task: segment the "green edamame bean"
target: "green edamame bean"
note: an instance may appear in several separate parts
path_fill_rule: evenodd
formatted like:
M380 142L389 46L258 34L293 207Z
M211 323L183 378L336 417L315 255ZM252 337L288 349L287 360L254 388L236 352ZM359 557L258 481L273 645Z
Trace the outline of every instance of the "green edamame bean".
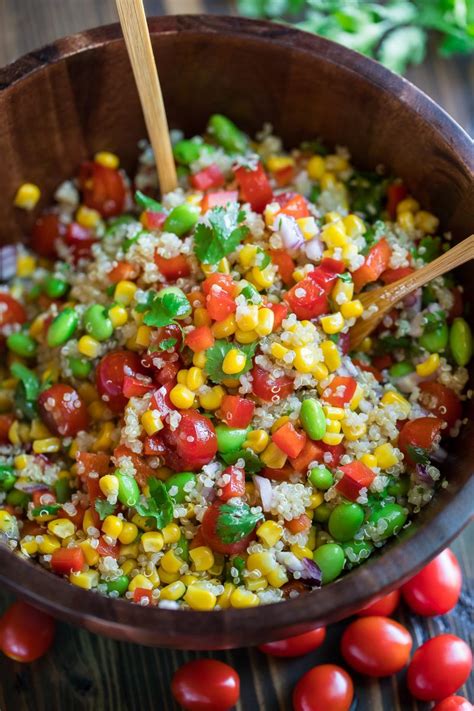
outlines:
M332 474L328 468L324 465L320 465L312 469L309 474L308 478L311 484L316 488L320 490L325 491L331 487L334 482L334 478Z
M200 155L200 145L197 141L186 139L177 142L173 147L173 155L177 162L186 165L188 165L198 159Z
M435 325L428 325L419 339L419 344L431 353L438 353L444 350L448 344L449 334L447 323L445 321L439 322Z
M322 523L326 522L329 518L331 514L331 509L327 503L321 503L315 510L314 508L313 517L314 521L319 522L317 523Z
M343 544L343 548L348 565L348 567L354 567L360 564L370 556L374 548L374 546L368 541L351 541Z
M241 153L246 151L248 140L244 133L230 120L225 116L218 114L214 114L209 120L208 129L215 137L219 144L223 146L228 151Z
M449 341L452 354L455 361L458 365L463 366L467 365L472 357L473 349L472 331L468 323L463 318L459 317L454 319L450 332Z
M222 424L216 426L215 431L216 429L217 443L218 451L224 454L241 449L248 435L249 429L231 428L226 425Z
M200 211L198 207L185 203L174 208L168 216L164 224L164 230L175 234L178 236L182 236L191 230L195 225L199 219Z
M57 277L52 276L48 276L45 280L43 285L45 293L51 298L55 299L61 297L67 293L69 286L67 282Z
M344 551L342 547L335 543L327 543L318 548L313 555L313 559L320 569L322 574L322 581L323 585L327 584L337 578L343 570L345 559Z
M84 325L86 332L99 341L104 341L111 337L114 329L112 322L107 314L107 310L100 304L94 304L87 309L84 314Z
M107 592L111 593L112 592L117 592L121 596L127 592L130 580L127 576L122 575L113 580L107 581Z
M333 510L329 518L328 525L328 530L335 540L345 542L351 540L360 528L364 520L364 509L358 503L343 503L337 505Z
M78 325L78 316L73 307L66 307L54 319L48 329L47 336L47 343L49 347L57 347L68 341L74 334Z
M300 418L303 428L310 438L314 440L320 440L326 434L326 418L321 403L317 400L313 398L305 399L301 405Z
M0 465L0 491L8 491L12 489L16 481L16 477L14 473L14 469L13 466L7 465Z
M119 481L118 496L118 500L124 505L128 507L133 507L137 502L140 495L140 491L136 480L132 477L124 474L118 470L115 473Z
M401 497L406 496L410 487L410 477L404 476L394 480L389 484L387 488L387 492L390 496Z
M24 492L16 489L13 489L8 492L6 499L6 503L11 506L18 507L26 509L28 504L31 498Z
M71 369L73 376L79 379L86 379L89 375L92 369L92 364L90 361L86 361L78 357L69 357L69 365Z
M57 503L64 503L68 501L70 497L71 492L68 478L62 477L55 482L54 486L56 497Z
M397 379L405 376L409 374L414 371L414 367L412 363L408 361L402 361L391 366L389 370L389 376L392 378Z
M165 486L170 496L175 503L179 504L184 502L186 495L191 487L189 485L190 482L195 482L195 475L191 472L181 472L171 475L165 482Z
M34 357L36 353L38 345L36 341L27 334L22 332L16 332L8 335L6 342L9 350L22 357L29 358Z
M405 523L407 518L407 514L402 506L394 503L390 503L382 507L373 511L368 520L368 523L377 526L377 540L384 540L395 534L399 533ZM383 521L385 525L379 525Z

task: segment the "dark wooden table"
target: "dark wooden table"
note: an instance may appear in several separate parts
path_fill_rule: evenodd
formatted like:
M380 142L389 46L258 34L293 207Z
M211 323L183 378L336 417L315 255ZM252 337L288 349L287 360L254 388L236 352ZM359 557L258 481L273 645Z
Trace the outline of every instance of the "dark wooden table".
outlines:
M175 708L170 693L170 679L174 670L185 661L196 656L195 652L179 652L148 648L96 636L61 622L53 650L43 659L31 665L16 664L0 654L0 711L164 711ZM0 66L24 53L58 37L90 27L116 21L115 0L0 0ZM298 678L313 665L325 662L342 662L337 648L345 623L330 627L324 647L304 658L289 661L270 659L252 648L209 654L232 664L240 673L242 690L238 711L289 711L291 707L291 691ZM474 128L474 61L466 58L446 61L431 54L423 66L411 68L407 77L434 98L472 134ZM400 609L398 619L409 627L417 646L434 634L453 632L473 644L474 637L472 617L474 588L473 569L474 524L452 545L464 569L464 585L461 600L454 612L445 616L425 620L410 615L405 607ZM396 677L377 681L355 676L357 711L402 711L427 709L430 705L416 704L407 694L402 673ZM199 12L229 13L235 11L233 3L217 0L145 0L148 14ZM4 610L12 599L6 591L0 591L0 613ZM474 683L472 679L460 693L474 700Z

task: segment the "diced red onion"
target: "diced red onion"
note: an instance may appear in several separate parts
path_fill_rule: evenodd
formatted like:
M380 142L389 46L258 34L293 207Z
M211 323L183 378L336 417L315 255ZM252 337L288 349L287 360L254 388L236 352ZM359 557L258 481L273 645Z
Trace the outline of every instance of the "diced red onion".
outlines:
M410 315L418 314L421 310L422 306L422 289L417 289L403 299L403 304L406 309L410 311Z
M258 475L254 475L253 480L255 486L260 496L262 504L263 511L267 512L270 511L272 498L272 487L268 478L262 477Z
M304 558L300 561L303 565L303 568L300 572L301 578L304 582L314 588L320 588L322 584L322 575L321 570L317 564L313 560L309 558Z
M439 447L433 451L430 455L431 459L435 461L440 463L445 461L448 455L448 453L444 448L440 447Z
M417 463L415 469L415 475L416 479L419 483L423 483L429 486L434 486L434 481L429 473L426 464Z
M293 218L287 215L278 215L275 221L275 226L282 239L284 246L288 249L295 249L301 247L304 243L304 239L300 229Z
M407 375L397 379L396 382L397 387L401 392L406 393L410 393L415 390L422 379L415 371Z
M315 237L310 240L304 245L304 250L308 259L312 261L316 262L320 261L323 255L324 246L320 239Z

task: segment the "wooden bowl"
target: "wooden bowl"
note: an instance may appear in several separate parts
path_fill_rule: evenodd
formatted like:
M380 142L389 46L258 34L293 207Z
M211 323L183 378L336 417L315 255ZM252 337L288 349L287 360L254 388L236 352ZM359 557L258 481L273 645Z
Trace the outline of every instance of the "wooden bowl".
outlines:
M426 209L433 209L457 240L472 232L473 181L472 144L462 129L418 89L373 61L323 39L279 25L215 16L181 16L152 19L150 23L170 123L191 135L202 131L211 112L223 112L252 134L268 120L291 147L303 139L322 135L329 143L349 146L355 166L372 168L383 162L393 174L401 176ZM31 562L23 561L5 549L0 550L0 580L15 593L59 617L104 634L145 644L196 649L235 647L280 638L343 618L378 594L388 592L415 573L457 535L469 519L473 499L474 428L472 415L443 468L449 483L420 514L409 529L377 557L320 591L276 606L206 613L149 609L78 589ZM126 169L133 169L137 154L137 141L146 135L138 100L120 29L115 25L85 32L59 41L26 56L0 72L0 155L3 161L0 176L0 227L3 243L23 238L35 217L13 209L12 202L17 186L28 179L42 186L41 208L47 205L57 184L74 173L80 161L101 149L119 154ZM474 270L472 264L463 271L466 299L473 299Z

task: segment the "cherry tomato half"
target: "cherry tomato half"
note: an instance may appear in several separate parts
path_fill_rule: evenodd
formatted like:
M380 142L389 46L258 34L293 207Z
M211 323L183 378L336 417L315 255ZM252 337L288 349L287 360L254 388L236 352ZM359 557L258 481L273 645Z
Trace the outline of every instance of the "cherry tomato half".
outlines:
M31 249L42 257L51 258L55 258L57 253L56 247L57 241L63 238L66 232L66 225L60 222L58 215L52 212L48 212L39 216L35 222L32 229L30 241Z
M139 373L143 373L143 368L138 354L130 351L115 351L105 355L98 364L96 371L96 383L97 389L102 398L107 405L113 412L118 413L122 412L128 402L127 398L123 395L123 386L125 375L135 376Z
M416 575L401 587L404 600L415 613L426 616L445 614L455 607L458 601L462 585L462 572L456 557L450 549L445 549Z
M220 661L212 659L198 659L186 663L175 672L171 685L172 694L177 702L187 711L226 711L237 703L240 693L240 680L236 671L228 665Z
M406 422L401 430L399 435L398 446L405 456L406 460L410 463L414 463L410 456L410 448L415 446L430 451L443 423L438 417L422 417Z
M293 711L348 711L351 705L354 693L352 680L345 670L335 664L324 664L312 668L299 680L293 692Z
M357 671L368 676L380 677L394 674L401 670L408 662L412 644L412 638L408 631L397 622L389 618L378 616L372 617L363 617L352 622L345 630L341 642L341 651L346 662Z
M196 471L213 459L217 451L217 438L213 424L208 418L193 409L180 411L181 418L175 430L167 428L162 431L162 436L165 446L170 449L165 455L167 465L176 470Z
M391 615L399 605L400 599L400 590L395 590L382 597L377 598L371 603L358 610L356 615L363 616L380 616L387 617Z
M285 639L267 643L258 646L258 649L262 652L269 655L279 657L294 657L304 655L314 650L323 644L326 636L326 627L319 627L308 632Z
M472 711L474 707L466 698L459 696L449 696L438 703L433 707L432 711Z
M410 693L417 699L426 700L440 700L452 694L466 682L472 668L472 654L468 645L460 638L451 634L443 634L430 639L417 649L408 668L407 677L407 682Z
M286 375L275 377L271 374L258 366L254 366L252 373L252 389L254 394L261 399L267 402L271 402L275 399L283 400L293 392L294 386L293 380Z
M222 502L214 502L205 512L203 517L201 526L199 530L205 543L215 551L220 553L229 555L241 553L246 549L255 535L253 531L241 539L233 543L227 543L223 542L217 532L218 519L221 511Z
M0 619L0 649L7 657L20 662L31 662L44 655L51 646L53 642L55 630L55 622L52 617L22 601L18 601L12 604Z
M462 405L460 400L453 390L435 381L428 381L420 383L419 387L421 392L419 399L420 404L427 410L448 424L451 429L462 416Z
M9 294L4 292L0 292L0 334L7 329L3 327L17 324L21 324L26 321L27 315L22 305L14 298Z
M68 385L57 383L41 393L38 399L38 406L41 418L51 432L56 435L63 436L75 436L79 431L87 429L89 419L86 405L75 389Z

